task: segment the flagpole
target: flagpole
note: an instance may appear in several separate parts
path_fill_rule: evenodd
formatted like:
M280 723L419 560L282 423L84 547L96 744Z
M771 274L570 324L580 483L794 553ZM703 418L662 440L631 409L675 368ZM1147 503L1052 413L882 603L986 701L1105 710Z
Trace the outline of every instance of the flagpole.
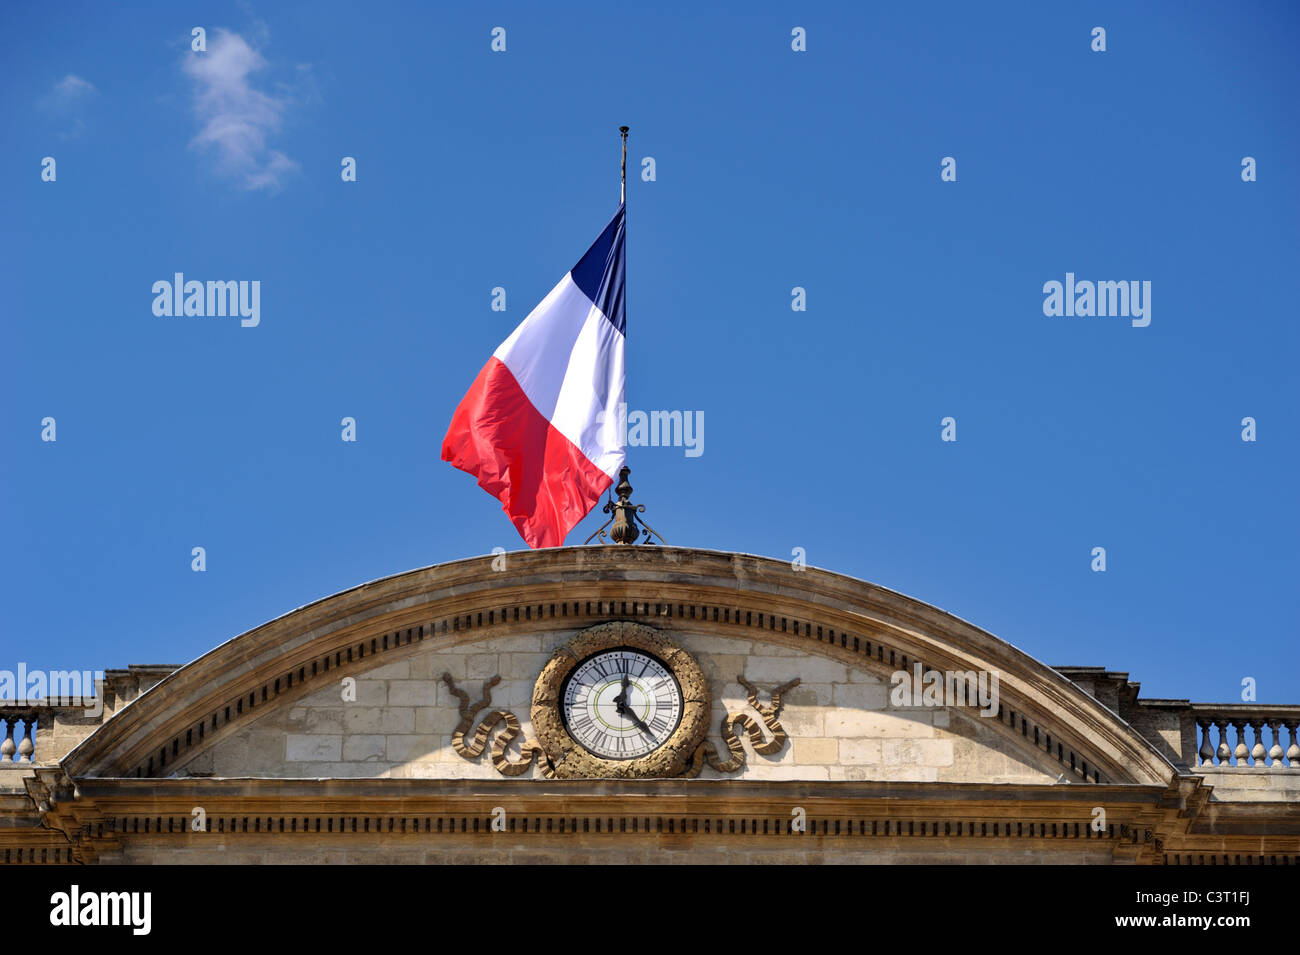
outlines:
M620 200L621 204L625 203L626 199L626 159L628 126L620 126L620 130L622 141L621 183Z
M615 505L611 494L604 508L605 512L613 514L614 532L613 538L617 543L634 544L640 535L636 527L635 510L628 499L632 489L627 480L630 470L626 462L626 447L624 447L624 463L620 470L617 490L620 492L619 505ZM620 199L621 207L626 203L626 158L628 126L619 126L622 143ZM627 516L631 516L630 527L627 520ZM601 534L602 529L596 533Z

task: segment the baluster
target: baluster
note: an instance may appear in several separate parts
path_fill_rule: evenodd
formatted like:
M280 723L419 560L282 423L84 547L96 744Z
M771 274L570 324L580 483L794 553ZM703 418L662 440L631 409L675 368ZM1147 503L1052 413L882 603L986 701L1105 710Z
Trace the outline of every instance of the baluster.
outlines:
M1300 743L1297 742L1297 731L1300 726L1300 720L1291 720L1285 722L1289 735L1290 744L1287 749L1286 756L1289 767L1293 769L1300 769Z
M0 744L0 764L8 763L12 762L16 748L15 744L12 738L12 733L14 720L6 718L0 721L4 724L4 729L3 740Z
M1214 750L1211 744L1210 733L1211 722L1208 720L1198 720L1196 724L1202 735L1202 740L1198 755L1200 760L1200 765L1212 765L1214 753Z
M35 727L35 717L29 716L23 720L25 729L17 748L18 756L16 762L26 764L33 763Z
M1247 757L1250 754L1245 742L1245 735L1246 721L1242 720L1232 722L1236 732L1236 745L1233 751L1235 765L1239 767L1244 767L1248 766Z
M1231 751L1228 745L1228 736L1227 732L1228 722L1225 720L1217 720L1216 725L1218 729L1218 738L1219 742L1217 747L1218 763L1219 766L1230 765L1231 757Z
M1280 742L1280 731L1281 721L1274 719L1268 722L1270 729L1272 743L1268 754L1271 768L1275 769L1279 769L1283 768L1282 759L1283 752Z
M1251 751L1252 764L1257 768L1261 768L1265 765L1263 761L1265 753L1265 748L1262 742L1263 728L1263 722L1258 720L1253 720L1248 723L1252 730L1254 742Z

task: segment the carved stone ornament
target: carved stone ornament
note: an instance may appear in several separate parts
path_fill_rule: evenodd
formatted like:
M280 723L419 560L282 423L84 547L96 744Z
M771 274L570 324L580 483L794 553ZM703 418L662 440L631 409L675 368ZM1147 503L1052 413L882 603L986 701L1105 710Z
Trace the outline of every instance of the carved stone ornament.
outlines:
M698 664L690 654L652 628L631 622L619 621L590 627L557 651L543 669L535 685L531 713L533 727L559 778L658 778L682 776L706 737L711 712L708 684ZM670 670L681 690L681 717L675 730L663 744L639 759L604 759L587 750L570 735L563 716L562 696L567 678L579 663L600 652L622 648L641 651L658 659Z
M696 777L706 764L719 772L735 772L745 765L746 755L738 731L746 732L756 753L770 756L782 750L788 738L779 721L782 694L800 682L797 678L773 690L770 705L758 702L758 690L741 675L736 679L747 690L749 703L761 716L771 738L765 739L759 724L751 716L724 714L719 728L730 755L721 760L716 747L706 738L712 709L707 681L695 659L679 645L652 628L632 622L618 621L591 627L557 650L543 668L534 686L531 719L536 738L523 741L519 759L509 757L506 750L522 731L518 718L505 709L489 712L466 742L478 713L490 706L491 689L500 681L499 675L485 681L481 699L473 704L448 673L442 678L459 701L460 720L451 737L454 750L469 761L481 757L494 731L501 727L491 748L492 765L505 776L518 776L527 772L536 757L542 775L547 778L649 778ZM680 708L680 718L651 751L633 758L604 758L577 741L566 724L564 698L567 681L582 664L612 650L647 655L670 672L680 695L673 705ZM627 699L628 682L625 676L622 694L613 700Z
M507 749L521 731L519 720L508 710L497 710L490 713L483 719L470 742L465 741L478 713L491 704L491 690L502 678L498 675L484 682L481 699L477 703L471 704L467 693L458 688L450 673L444 673L442 678L459 702L460 721L452 734L452 745L455 752L466 760L474 761L481 755L493 730L501 723L504 727L492 746L491 757L494 766L502 775L517 776L526 773L535 757L540 757L540 767L544 778L554 778L555 774L544 751L535 740L528 740L521 746L521 760L511 760L506 753Z

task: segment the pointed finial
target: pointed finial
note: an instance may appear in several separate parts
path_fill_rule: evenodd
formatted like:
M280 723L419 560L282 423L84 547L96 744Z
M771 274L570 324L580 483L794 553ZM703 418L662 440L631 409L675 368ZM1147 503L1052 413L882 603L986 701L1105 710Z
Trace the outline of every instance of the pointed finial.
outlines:
M661 545L667 542L637 515L645 510L645 506L633 504L630 500L633 489L628 479L630 468L625 465L620 469L618 482L613 490L618 496L617 502L612 498L608 499L602 510L613 517L587 539L586 544L597 538L603 542L610 540L619 545L632 545L638 543L650 543L653 536ZM637 541L643 534L645 540Z

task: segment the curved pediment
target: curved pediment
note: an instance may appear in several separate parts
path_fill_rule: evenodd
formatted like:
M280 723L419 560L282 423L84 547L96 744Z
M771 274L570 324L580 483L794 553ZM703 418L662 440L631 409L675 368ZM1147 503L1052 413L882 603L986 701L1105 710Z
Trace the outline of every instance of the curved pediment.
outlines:
M112 718L61 761L71 778L189 776L499 778L500 762L521 764L534 733L530 712L539 675L549 660L579 634L614 620L660 632L697 661L709 686L711 744L725 758L723 714L747 719L731 723L742 758L701 762L700 776L769 779L1168 784L1177 771L1136 732L1064 677L997 638L929 605L852 578L753 556L677 548L573 547L458 561L385 578L313 603L236 638L177 671ZM465 755L481 717L500 709L519 723L496 763L490 750L473 759ZM492 678L491 703L464 728L461 693L477 701ZM796 678L799 684L785 691L773 718L770 692ZM519 770L523 778L545 774L541 761ZM503 717L490 745L497 745L509 728Z

